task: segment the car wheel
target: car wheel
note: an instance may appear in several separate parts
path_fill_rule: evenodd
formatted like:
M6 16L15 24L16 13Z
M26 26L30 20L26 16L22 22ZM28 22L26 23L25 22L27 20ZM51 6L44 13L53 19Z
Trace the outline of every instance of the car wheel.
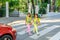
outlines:
M3 40L13 40L11 36L9 35L5 35L0 39Z
M1 40L1 36L0 39Z

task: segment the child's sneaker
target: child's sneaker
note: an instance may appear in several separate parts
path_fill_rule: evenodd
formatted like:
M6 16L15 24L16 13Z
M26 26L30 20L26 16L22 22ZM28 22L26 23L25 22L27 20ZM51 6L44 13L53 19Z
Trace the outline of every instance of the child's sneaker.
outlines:
M33 35L34 34L37 32L33 31Z
M38 36L41 34L37 33L37 37Z
M33 35L31 34L33 33L29 33L29 36Z

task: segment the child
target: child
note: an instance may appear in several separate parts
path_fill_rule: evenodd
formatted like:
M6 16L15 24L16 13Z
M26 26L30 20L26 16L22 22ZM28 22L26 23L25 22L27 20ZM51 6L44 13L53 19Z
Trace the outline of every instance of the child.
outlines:
M26 18L27 30L28 34L31 35L30 29L31 25L31 19L32 21L31 14L29 12L26 17Z
M33 22L34 28L33 32L36 32L38 35L38 26L40 23L40 18L38 18L38 14L35 14L34 17Z

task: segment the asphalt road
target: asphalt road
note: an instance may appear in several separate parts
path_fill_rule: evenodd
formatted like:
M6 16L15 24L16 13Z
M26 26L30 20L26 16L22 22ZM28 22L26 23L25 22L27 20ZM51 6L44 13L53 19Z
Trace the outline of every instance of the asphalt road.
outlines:
M15 40L60 40L60 15L55 15L57 16L54 16L47 18L43 20L41 20L41 25L39 27L38 25L39 35L35 34L37 33L33 33L33 29L34 27L32 25L31 30L32 35L28 35L27 31L26 33L27 29L26 31L27 27L24 23L23 21L20 23L17 24L19 25L13 24L13 29L14 27L17 31L17 39Z
M11 18L13 17L9 18L3 18L1 19L0 17L0 23L6 23L7 24L11 22L12 23L11 26L17 30L17 36L16 40L60 40L60 14L58 15L57 15L49 17L42 19L41 18L41 23L38 27L39 33L38 31L39 35L38 35L35 33L33 33L33 28L34 28L32 24L31 31L32 35L28 35L27 31L26 33L27 29L26 31L27 27L24 22L25 17L17 18L19 17ZM18 23L17 24L17 22L18 22Z

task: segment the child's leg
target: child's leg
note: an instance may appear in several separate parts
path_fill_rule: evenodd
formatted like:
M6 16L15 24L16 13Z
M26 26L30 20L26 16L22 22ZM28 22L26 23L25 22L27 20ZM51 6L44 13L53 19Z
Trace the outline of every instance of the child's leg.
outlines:
M35 23L34 26L33 32L35 33L36 32Z
M30 30L30 26L32 26L28 24L27 26L27 30L29 34L31 34Z
M35 30L38 35L38 28L36 24L35 26Z
M33 31L35 34L36 30L35 27L34 27Z

